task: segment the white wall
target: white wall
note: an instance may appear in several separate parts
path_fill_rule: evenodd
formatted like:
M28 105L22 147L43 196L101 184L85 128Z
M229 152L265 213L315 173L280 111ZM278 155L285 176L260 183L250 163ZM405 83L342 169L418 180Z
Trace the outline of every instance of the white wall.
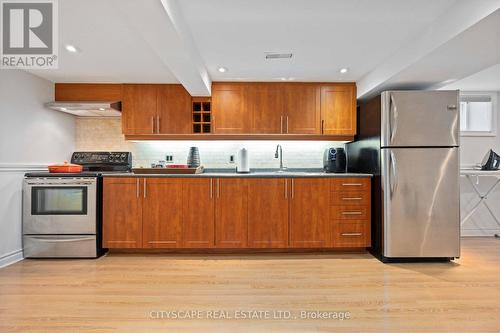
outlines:
M292 168L323 168L323 153L326 148L342 146L343 142L315 141L221 141L214 140L198 141L126 141L121 132L121 124L120 119L82 118L76 118L76 146L78 151L131 151L133 156L133 163L135 167L145 167L159 160L164 160L167 153L173 155L175 164L185 164L190 146L197 146L200 151L201 162L207 168L234 168L235 164L229 163L229 156L236 154L239 148L243 147L248 148L251 168L279 168L279 161L274 156L277 143L283 146L283 161L285 166Z
M44 169L47 164L64 161L69 159L74 148L75 140L75 122L73 116L46 109L42 107L44 103L54 99L54 85L50 82L23 71L17 70L0 70L0 220L0 267L22 258L22 228L21 201L22 181L24 173L28 171Z
M500 103L497 103L496 107L497 117L497 136L462 136L460 144L461 162L461 166L466 168L474 166L481 162L488 150L492 149L500 154L500 138L498 135L500 128ZM470 218L466 220L461 229L463 236L491 236L495 234L500 234L500 227L485 206L481 204L478 209ZM461 176L461 211L463 219L479 201L479 199L469 179ZM486 177L482 176L479 178L473 177L472 181L479 189L481 193L485 193L494 183L497 179L494 177ZM489 195L487 201L497 217L500 218L500 185L494 192ZM500 92L496 92L498 97L496 101L500 101Z
M500 154L500 138L498 134L495 136L462 136L460 144L461 148L461 165L465 167L473 166L481 162L484 156L490 148ZM497 128L497 134L500 130L500 92L494 92L498 95L496 106L497 118L496 116Z

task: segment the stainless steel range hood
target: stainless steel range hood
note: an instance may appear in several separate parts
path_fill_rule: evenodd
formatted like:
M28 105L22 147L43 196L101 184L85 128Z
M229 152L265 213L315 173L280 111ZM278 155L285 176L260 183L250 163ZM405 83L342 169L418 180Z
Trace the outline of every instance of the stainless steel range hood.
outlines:
M50 102L45 104L46 107L57 111L69 113L77 116L84 117L121 117L121 101L82 101L80 102Z

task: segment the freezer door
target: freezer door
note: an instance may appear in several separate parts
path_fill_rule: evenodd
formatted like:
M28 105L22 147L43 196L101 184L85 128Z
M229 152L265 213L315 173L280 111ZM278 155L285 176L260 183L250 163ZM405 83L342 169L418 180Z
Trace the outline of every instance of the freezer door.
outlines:
M430 147L459 146L459 96L458 91L388 91L382 93L381 130L381 147Z
M384 148L382 152L382 173L384 232L384 244L383 255L388 258L407 257L459 257L460 253L459 160L459 148Z

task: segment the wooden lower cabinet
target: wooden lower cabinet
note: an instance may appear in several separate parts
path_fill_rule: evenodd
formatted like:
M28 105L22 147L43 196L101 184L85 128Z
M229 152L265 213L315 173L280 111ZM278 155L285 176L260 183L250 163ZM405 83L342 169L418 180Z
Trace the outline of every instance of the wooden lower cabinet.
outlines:
M370 224L365 221L354 221L349 223L341 222L336 221L333 226L332 241L333 247L341 248L368 247L371 245L371 237Z
M371 246L371 178L336 178L331 180L330 214L333 226L332 235L332 246L336 248L352 248L367 247Z
M248 248L287 248L289 235L289 186L290 180L286 178L268 178L264 179L248 179Z
M142 180L138 178L124 178L118 177L116 178L105 178L103 188L103 247L108 248L142 248L142 193L141 188L142 184Z
M104 179L103 206L103 243L105 248L216 248L239 249L328 248L358 248L369 247L371 242L370 220L370 179L342 178L181 178L155 177L111 177Z
M198 179L190 178L179 179L183 182L182 187L182 213L183 217L182 230L182 246L186 248L213 248L215 244L214 239L214 209L215 201L214 194L213 179L209 178L202 178Z
M143 178L143 213L142 217L143 221L143 248L176 248L181 246L182 228L182 193L183 181L175 178Z
M290 219L290 247L299 248L312 248L329 247L331 243L331 237L330 208L330 184L329 179L321 178L297 178L291 180Z
M248 202L248 183L247 179L241 178L218 178L214 180L215 182L216 195L215 218L215 246L219 248L243 248L247 247Z

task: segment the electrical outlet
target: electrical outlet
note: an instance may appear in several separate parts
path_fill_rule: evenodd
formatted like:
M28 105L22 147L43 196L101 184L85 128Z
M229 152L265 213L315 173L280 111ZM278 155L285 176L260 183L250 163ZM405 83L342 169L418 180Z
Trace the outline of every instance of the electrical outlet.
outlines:
M166 163L173 163L173 155L166 155L165 158Z
M235 163L235 155L230 155L229 158L229 163Z

